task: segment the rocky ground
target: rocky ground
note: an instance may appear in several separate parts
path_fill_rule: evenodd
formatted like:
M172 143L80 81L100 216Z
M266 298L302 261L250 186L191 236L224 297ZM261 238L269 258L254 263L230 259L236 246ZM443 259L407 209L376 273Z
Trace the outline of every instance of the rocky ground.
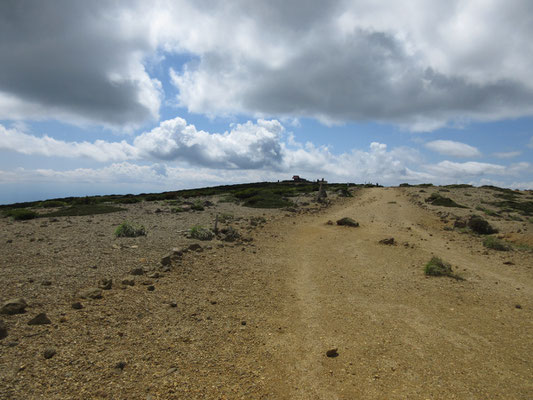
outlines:
M514 212L502 211L489 204L498 199L494 190L475 188L445 189L440 193L469 208L433 206L424 200L439 188L409 187L358 189L354 198L338 198L325 208L302 196L297 202L310 204L294 210L263 210L246 208L206 197L213 204L200 212L172 213L166 202L148 202L126 205L127 211L96 216L36 219L24 222L0 219L0 263L2 302L23 297L26 303L18 305L25 313L1 315L0 331L8 334L0 340L0 399L68 399L275 398L328 399L377 398L463 399L498 398L528 399L533 397L533 312L533 256L531 252L532 220ZM483 247L481 238L458 224L474 213L483 215L515 249L504 253ZM232 243L221 239L198 241L187 238L187 230L196 224L212 228L217 214L226 220L220 227L231 226L242 236ZM446 260L464 280L424 276L424 265L434 254ZM145 225L148 235L134 238L115 238L114 229L126 220ZM337 226L334 221L347 216L358 222L360 227ZM531 201L532 193L523 192L521 201Z

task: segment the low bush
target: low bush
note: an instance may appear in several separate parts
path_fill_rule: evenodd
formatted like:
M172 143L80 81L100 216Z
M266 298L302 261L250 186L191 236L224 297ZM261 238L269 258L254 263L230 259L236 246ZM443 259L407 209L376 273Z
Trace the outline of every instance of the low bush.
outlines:
M20 209L15 209L9 210L4 213L6 217L10 217L14 219L15 220L28 220L33 219L38 217L38 214L34 211L22 208Z
M47 200L40 203L40 207L45 208L52 208L63 207L67 205L67 203L63 201L55 200Z
M457 204L456 202L449 198L441 195L441 194L435 192L430 195L425 201L426 202L432 204L432 205L448 207L467 208L467 207Z
M91 215L104 214L122 211L126 209L118 207L109 205L99 204L81 204L79 205L74 205L70 207L60 209L54 212L48 213L42 216L47 217L52 217L75 216L84 216Z
M204 207L203 203L200 201L198 201L191 205L191 209L197 211L204 211L205 208Z
M194 225L189 231L189 234L190 238L196 239L200 240L205 241L213 239L215 235L212 231L207 228L198 225Z
M463 278L453 272L452 268L450 264L443 261L437 257L433 257L426 265L424 271L426 275L431 276L445 276L453 278L459 280L463 280Z
M345 217L337 221L337 225L342 226L358 227L359 225L359 223L348 217Z
M134 225L126 221L117 227L114 233L116 237L131 237L146 236L146 231L143 225Z
M497 233L497 230L492 227L487 221L480 216L478 215L472 215L468 221L467 224L468 228L469 228L474 232L480 234L490 234Z
M490 237L486 237L483 241L483 246L487 248L499 251L510 251L512 248L504 242L493 236L488 236Z

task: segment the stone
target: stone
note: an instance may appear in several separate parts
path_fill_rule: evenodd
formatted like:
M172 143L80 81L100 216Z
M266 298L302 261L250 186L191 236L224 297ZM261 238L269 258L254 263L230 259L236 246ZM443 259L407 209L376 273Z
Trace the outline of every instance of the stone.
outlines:
M161 277L162 276L159 272L155 271L147 275L148 278L157 279Z
M122 361L118 362L115 366L115 368L122 370L124 369L126 365L127 365L125 361Z
M79 302L74 302L74 304L73 302L71 306L73 310L74 309L78 310L83 308L83 305Z
M0 320L0 339L2 339L8 336L8 332L6 324L5 325L4 321Z
M43 355L45 359L49 359L53 357L57 352L54 348L46 348L43 353Z
M17 298L15 299L11 299L5 302L0 310L0 314L9 314L7 315L21 314L25 312L25 308L27 307L27 304L25 300L21 298Z
M142 268L138 267L135 267L137 268L133 268L130 272L130 275L139 276L137 275L142 275L144 274L144 270Z
M466 228L467 224L468 223L464 220L462 219L458 219L454 221L453 227L461 229L462 228Z
M326 351L326 356L330 358L333 358L338 356L338 348L332 348Z
M79 293L79 297L89 299L101 299L102 297L102 290L97 288L89 288L84 290Z
M38 315L33 318L29 321L28 320L28 325L42 325L51 324L51 320L49 319L45 313L39 313Z
M166 266L171 264L172 262L172 256L173 255L169 254L165 256L160 260L161 265Z
M128 279L126 278L121 281L122 284L128 286L134 286L135 284L135 280L133 279Z
M111 279L104 278L99 281L98 286L100 289L107 290L111 290L112 286L112 279Z
M348 217L345 217L338 220L336 221L337 225L341 226L358 227L359 225L359 223Z
M52 282L50 280L46 280L41 283L43 287L44 286L51 286L52 284Z
M395 243L394 237L393 239L392 237L390 238L383 239L379 241L380 244L389 245L394 245Z
M169 303L170 307L175 308L177 307L177 303L174 301L172 301Z
M153 291L155 290L155 286L151 285L150 284L147 288L148 291Z
M201 245L197 243L192 243L194 244L189 245L188 250L193 251L199 251L203 250Z

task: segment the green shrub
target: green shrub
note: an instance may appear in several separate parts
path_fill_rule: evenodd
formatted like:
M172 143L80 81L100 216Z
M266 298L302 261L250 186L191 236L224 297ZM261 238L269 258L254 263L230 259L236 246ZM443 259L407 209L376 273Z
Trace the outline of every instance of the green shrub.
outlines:
M140 197L123 197L125 198L121 198L114 200L115 203L120 204L133 204L137 203L142 202L143 199Z
M359 225L359 223L348 217L343 217L345 218L340 219L337 221L337 225L342 226L358 227Z
M234 215L229 213L223 213L218 216L218 220L222 223L226 223L231 221L234 219Z
M144 226L140 225L134 225L126 221L117 227L114 233L116 237L132 237L145 236L146 232Z
M497 230L492 227L487 221L480 216L476 215L472 215L467 223L467 226L474 232L480 234L490 234L497 233Z
M433 205L448 207L467 208L467 207L457 204L456 202L449 198L443 196L438 193L435 192L430 195L431 196L424 201Z
M204 211L205 208L204 207L203 203L200 201L198 201L191 205L191 209L197 211Z
M40 207L45 208L50 208L63 207L67 205L67 203L63 201L55 200L47 200L40 203Z
M511 247L502 241L493 236L489 236L484 239L483 242L484 247L495 250L500 251L510 251Z
M13 218L15 220L28 220L33 219L38 217L38 214L34 211L22 208L20 209L15 209L9 210L5 212L5 216Z
M443 261L437 257L433 257L426 265L424 271L426 275L431 276L447 276L459 280L464 280L458 275L454 274L450 264Z
M171 208L171 212L176 213L180 213L186 211L181 207L173 207L175 208Z
M207 228L202 227L202 226L198 225L194 226L190 229L189 234L190 238L196 239L204 241L213 239L214 237L214 233L210 230Z

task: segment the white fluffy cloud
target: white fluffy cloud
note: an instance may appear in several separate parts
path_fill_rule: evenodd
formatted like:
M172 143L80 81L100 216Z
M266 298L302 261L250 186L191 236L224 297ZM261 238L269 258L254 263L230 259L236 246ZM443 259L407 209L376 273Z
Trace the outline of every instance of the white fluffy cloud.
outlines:
M425 144L425 147L440 154L455 157L465 157L463 158L477 157L481 155L478 149L474 147L464 143L448 140L435 140Z
M172 81L179 91L178 103L194 112L211 115L240 114L281 118L302 117L316 118L328 123L371 120L397 124L410 130L432 130L451 122L460 123L474 119L485 121L533 114L532 42L533 28L529 17L533 12L533 3L527 0L515 0L512 5L502 0L460 2L456 0L436 3L423 0L405 1L311 1L307 0L258 2L242 0L223 2L180 0L160 0L156 2L95 0L90 2L19 0L0 4L0 51L4 56L0 68L0 119L53 118L76 123L92 123L134 129L150 118L157 118L162 98L162 84L150 75L150 66L157 66L166 54L188 55L192 59L185 67L177 66L170 72Z
M522 154L522 152L520 151L512 151L508 152L498 152L494 153L494 155L495 157L504 159L507 158L513 158L518 156Z

